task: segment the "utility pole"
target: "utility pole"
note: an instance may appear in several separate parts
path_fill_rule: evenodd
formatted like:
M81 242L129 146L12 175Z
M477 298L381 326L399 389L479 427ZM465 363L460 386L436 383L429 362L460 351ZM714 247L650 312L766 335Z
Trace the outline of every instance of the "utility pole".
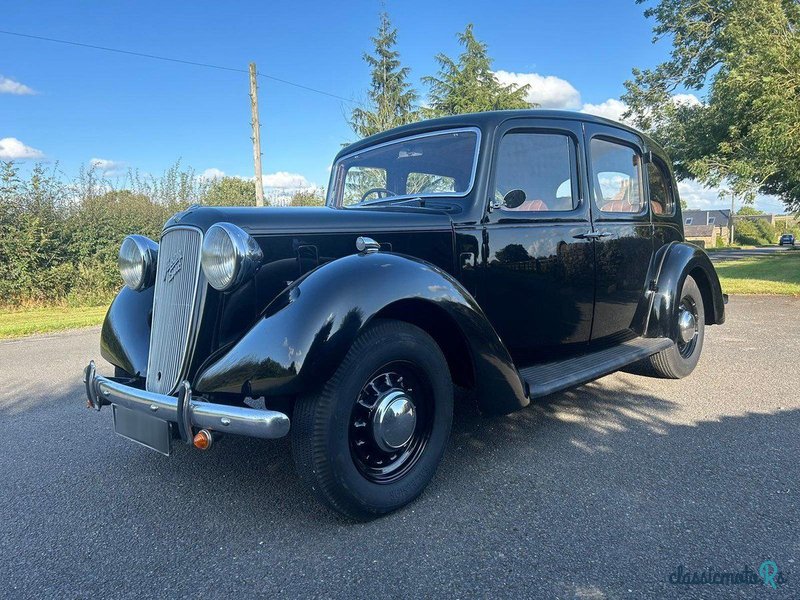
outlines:
M261 155L260 132L257 89L257 78L256 64L252 61L249 65L250 89L251 115L253 150L255 176L256 196L256 206L260 207L264 206L264 195L262 174Z
M735 196L733 192L731 192L731 206L729 218L730 238L730 245L733 246L734 242L734 208Z

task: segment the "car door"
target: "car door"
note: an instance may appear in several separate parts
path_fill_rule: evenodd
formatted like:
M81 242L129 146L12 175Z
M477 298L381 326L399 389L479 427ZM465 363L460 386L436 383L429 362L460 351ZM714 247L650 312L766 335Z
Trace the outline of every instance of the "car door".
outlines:
M595 239L596 285L593 324L591 338L597 340L620 334L635 332L640 334L642 315L636 313L646 288L648 271L653 251L652 229L643 169L643 142L639 136L621 128L590 123L585 124L585 134L593 226Z
M482 267L477 299L505 343L517 360L547 358L571 345L584 346L590 338L594 290L594 260L592 242L583 236L590 228L590 212L585 198L586 182L580 163L583 159L581 123L566 120L512 119L499 127L493 149L493 161L488 188L492 207L486 216L481 253ZM519 206L511 207L502 203L504 197L514 190L524 191L524 199Z

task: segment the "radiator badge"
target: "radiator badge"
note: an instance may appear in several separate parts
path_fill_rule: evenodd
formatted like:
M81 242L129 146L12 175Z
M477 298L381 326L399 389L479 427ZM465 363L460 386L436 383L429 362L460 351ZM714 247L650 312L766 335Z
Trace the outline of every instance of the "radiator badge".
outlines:
M182 269L183 256L181 252L171 259L165 271L164 281L171 282L175 277Z

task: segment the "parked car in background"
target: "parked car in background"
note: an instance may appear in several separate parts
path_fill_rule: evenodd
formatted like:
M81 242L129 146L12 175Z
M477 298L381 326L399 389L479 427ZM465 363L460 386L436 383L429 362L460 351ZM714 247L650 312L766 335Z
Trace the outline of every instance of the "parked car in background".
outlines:
M779 244L781 246L788 245L795 246L795 236L789 233L785 233L780 237Z
M432 478L445 451L452 423L454 385L473 391L484 414L506 414L545 396L641 361L656 376L675 379L691 374L701 356L705 326L725 321L724 298L715 269L703 250L684 241L680 202L669 159L656 143L633 129L598 117L558 111L507 111L449 117L407 125L351 144L334 158L326 208L226 208L193 206L167 221L159 242L132 235L122 242L119 263L125 285L109 309L101 334L101 353L115 368L115 377L99 376L92 362L84 373L90 407L112 406L117 433L168 455L175 439L205 450L227 433L273 439L290 434L297 473L325 504L352 518L365 519L400 508L418 496Z

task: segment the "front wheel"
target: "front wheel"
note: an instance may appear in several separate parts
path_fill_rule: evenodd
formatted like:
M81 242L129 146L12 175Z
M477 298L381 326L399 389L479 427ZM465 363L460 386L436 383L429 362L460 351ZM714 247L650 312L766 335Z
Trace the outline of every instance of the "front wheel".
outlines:
M358 337L334 375L325 385L320 394L299 398L295 406L292 431L292 449L298 474L324 503L350 518L364 520L396 510L415 499L431 480L443 455L452 424L453 388L446 360L436 342L420 328L401 321L378 320Z
M675 379L682 378L690 374L697 365L703 347L704 335L705 316L702 295L695 281L691 276L687 276L682 287L677 311L675 315L677 335L672 346L650 357L649 362L652 369L656 375L664 378Z

